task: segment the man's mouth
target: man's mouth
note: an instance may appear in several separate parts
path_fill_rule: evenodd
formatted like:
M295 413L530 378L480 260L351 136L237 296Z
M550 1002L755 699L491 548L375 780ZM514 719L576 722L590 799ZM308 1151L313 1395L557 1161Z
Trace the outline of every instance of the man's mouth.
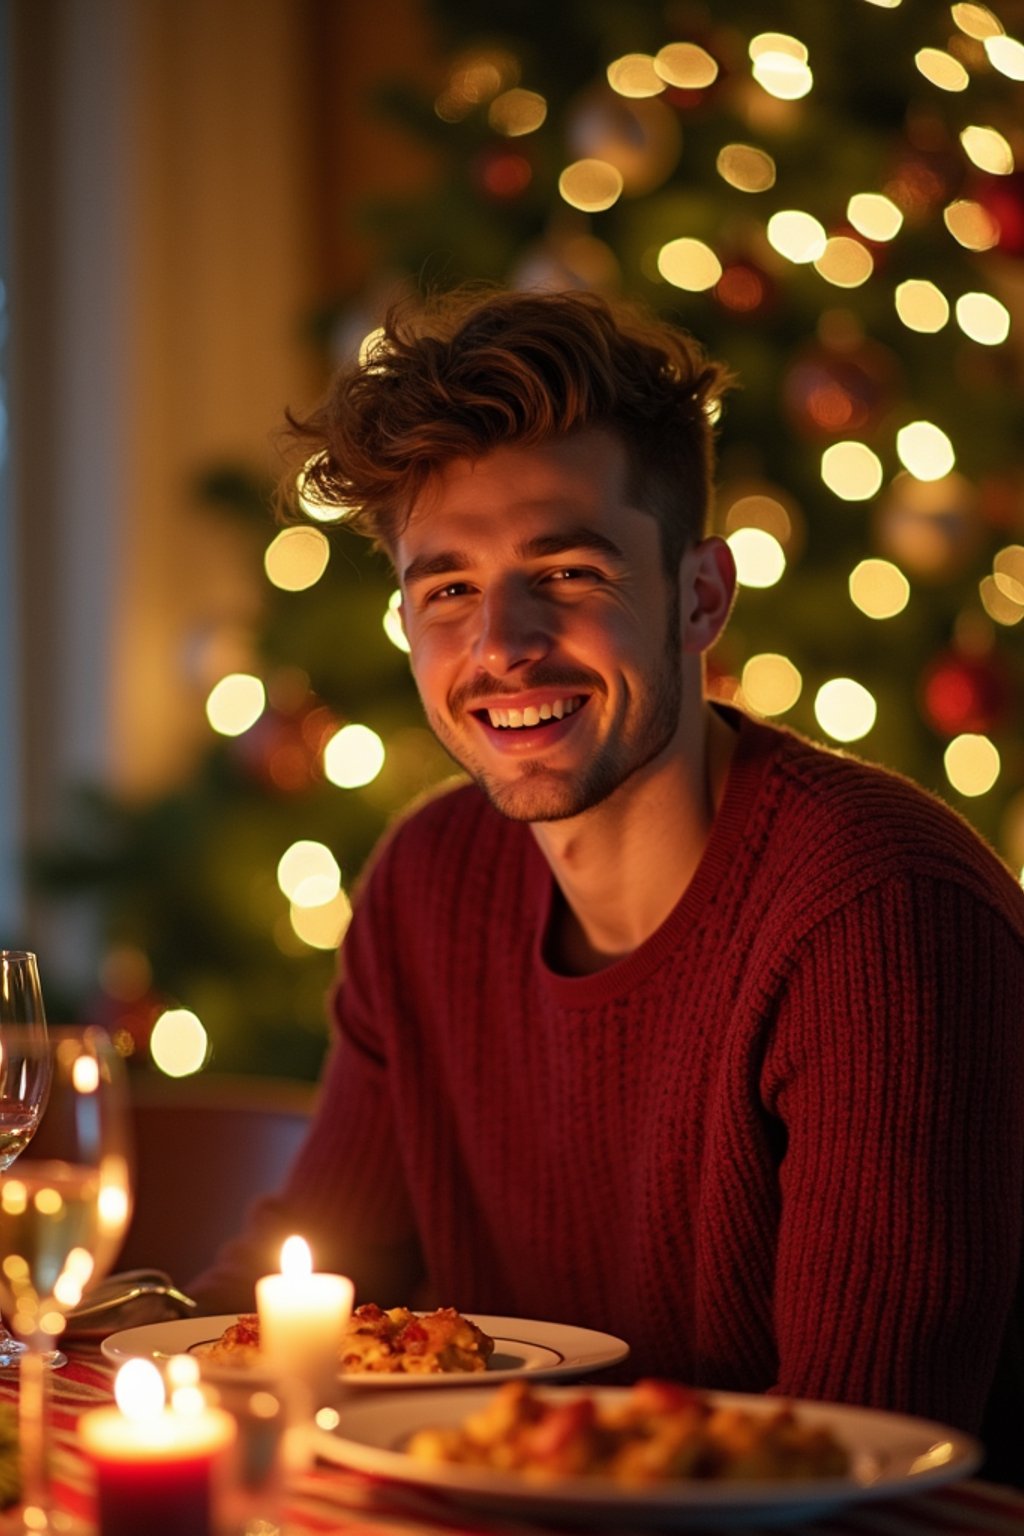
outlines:
M527 706L521 709L515 708L506 709L491 707L474 712L496 729L511 730L533 728L561 720L576 712L585 702L585 695L574 695L547 701L537 706Z

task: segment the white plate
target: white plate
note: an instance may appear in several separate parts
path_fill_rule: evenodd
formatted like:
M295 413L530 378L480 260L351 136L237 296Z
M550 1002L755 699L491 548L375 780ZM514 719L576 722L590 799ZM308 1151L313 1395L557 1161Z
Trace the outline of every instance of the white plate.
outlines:
M628 1344L614 1336L575 1326L467 1313L480 1328L495 1340L495 1348L485 1372L420 1375L373 1373L351 1373L344 1377L346 1385L399 1388L488 1386L527 1373L537 1379L577 1377L615 1364L628 1356ZM233 1315L183 1319L131 1328L108 1336L101 1345L102 1353L117 1365L133 1357L159 1358L188 1352L220 1338L224 1331L238 1319ZM239 1376L243 1368L206 1368L206 1373Z
M416 1461L402 1450L409 1436L420 1428L453 1425L482 1406L479 1393L461 1391L428 1401L422 1398L386 1399L362 1394L343 1403L335 1431L316 1430L316 1449L325 1459L370 1474L444 1492L450 1499L482 1509L499 1509L508 1516L649 1526L707 1527L804 1521L861 1501L909 1495L969 1476L981 1462L981 1447L966 1434L924 1420L872 1410L821 1403L798 1402L793 1405L807 1425L827 1426L851 1453L852 1471L848 1476L789 1482L718 1482L676 1479L637 1489L594 1478L563 1478L538 1484L515 1474ZM769 1414L781 1405L778 1398L711 1392L711 1402ZM597 1400L612 1403L625 1397L627 1388L589 1389ZM541 1389L549 1397L572 1397L574 1388Z

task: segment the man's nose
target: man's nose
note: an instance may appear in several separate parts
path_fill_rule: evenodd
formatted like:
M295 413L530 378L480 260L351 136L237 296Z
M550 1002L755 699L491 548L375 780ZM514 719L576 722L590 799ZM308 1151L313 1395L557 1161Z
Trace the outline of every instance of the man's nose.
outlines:
M494 586L485 595L480 608L480 627L474 648L480 665L495 674L505 673L540 659L551 648L550 628L544 617L543 605L535 594L521 584Z

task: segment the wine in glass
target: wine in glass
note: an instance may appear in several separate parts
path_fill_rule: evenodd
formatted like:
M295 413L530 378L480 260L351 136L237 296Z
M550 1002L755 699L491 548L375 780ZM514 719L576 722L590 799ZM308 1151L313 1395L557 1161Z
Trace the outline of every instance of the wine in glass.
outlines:
M50 1076L49 1097L30 1151L0 1175L0 1287L12 1330L27 1346L20 1365L19 1422L22 1464L22 1494L26 1528L38 1533L62 1529L49 1498L47 1421L48 1357L85 1285L109 1271L121 1244L131 1213L131 1165L127 1091L123 1062L106 1035L97 1029L50 1029L47 1039L13 1028L8 1032L12 1050Z
M5 1171L33 1137L48 1096L50 1064L48 1054L40 1048L46 1039L46 1024L36 955L27 951L1 949L0 954L0 1173ZM0 1318L0 1369L16 1367L26 1346L17 1340ZM20 1049L23 1041L31 1046L27 1054Z

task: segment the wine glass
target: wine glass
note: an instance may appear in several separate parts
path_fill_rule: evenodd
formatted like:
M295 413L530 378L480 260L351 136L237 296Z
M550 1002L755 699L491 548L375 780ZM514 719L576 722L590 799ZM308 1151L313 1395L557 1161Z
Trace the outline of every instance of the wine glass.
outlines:
M12 1330L27 1346L20 1363L19 1422L25 1528L37 1534L63 1529L51 1506L48 1471L47 1401L49 1378L47 1357L64 1326L66 1313L78 1303L86 1284L106 1273L115 1259L131 1214L132 1194L128 1099L123 1061L104 1032L94 1028L50 1029L45 1040L37 1030L6 1030L5 1048L50 1077L49 1097L28 1155L0 1175L0 1289Z
M34 1135L49 1092L49 1055L34 1048L27 1057L18 1048L23 1039L34 1043L46 1040L46 1024L36 955L26 951L2 949L0 953L0 1174L6 1170ZM26 1346L15 1339L0 1317L0 1369L17 1366Z

